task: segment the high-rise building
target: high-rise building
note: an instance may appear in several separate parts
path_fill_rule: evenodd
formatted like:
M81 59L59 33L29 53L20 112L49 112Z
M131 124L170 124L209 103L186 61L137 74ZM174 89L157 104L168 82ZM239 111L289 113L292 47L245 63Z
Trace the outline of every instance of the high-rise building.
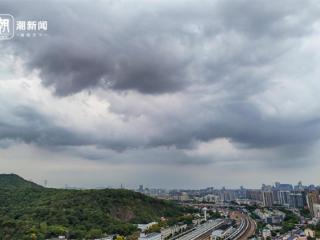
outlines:
M275 184L275 188L278 190L283 191L292 191L293 189L292 185L290 184L281 184L280 182L276 182Z
M289 198L290 192L288 191L279 191L278 194L278 198L281 205L288 206L289 204Z
M318 191L311 191L313 192L308 192L307 195L307 202L308 208L310 211L312 217L316 216L315 215L314 208L313 209L314 204L320 204L319 194Z
M204 213L204 218L206 222L207 220L207 210L208 210L205 206L202 210Z
M320 204L313 204L313 209L314 217L316 218L320 218Z
M279 190L275 189L272 190L273 204L280 204L279 196L278 192L279 194Z
M231 190L222 190L219 195L221 200L227 202L234 201L237 197L237 191Z
M247 197L247 190L242 186L241 185L239 192L238 190L238 194L237 198L242 199L248 198Z
M262 192L259 190L247 190L247 195L248 199L257 201L262 202Z
M272 207L273 203L272 191L263 191L262 194L263 202L263 206L266 207Z
M297 185L294 186L294 190L298 191L302 191L306 188L302 185L302 183L300 180Z
M272 187L271 185L262 184L261 190L264 191L271 191Z
M290 193L289 198L289 206L292 208L303 208L305 205L305 201L306 203L305 198L306 200L304 192L298 191L294 191Z

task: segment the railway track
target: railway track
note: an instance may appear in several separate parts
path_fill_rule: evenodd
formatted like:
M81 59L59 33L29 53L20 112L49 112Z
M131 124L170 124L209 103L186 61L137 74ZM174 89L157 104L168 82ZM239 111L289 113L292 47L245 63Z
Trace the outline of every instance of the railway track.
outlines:
M209 239L213 230L218 228L224 224L224 220L217 220L215 221L206 223L198 227L193 231L176 239L177 240L204 240Z
M249 217L247 215L241 214L239 212L238 216L240 217L240 223L238 228L231 234L225 239L230 240L244 240L249 238L250 236L254 235L256 229L256 225L254 221Z

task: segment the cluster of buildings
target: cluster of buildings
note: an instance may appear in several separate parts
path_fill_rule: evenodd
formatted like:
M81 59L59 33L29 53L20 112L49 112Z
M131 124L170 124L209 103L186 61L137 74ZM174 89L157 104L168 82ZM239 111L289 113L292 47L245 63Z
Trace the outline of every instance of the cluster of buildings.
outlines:
M146 188L142 185L141 184L137 190L136 188L136 191L149 196L161 199L171 200L182 201L191 201L196 199L200 201L202 201L202 197L205 196L210 196L215 191L213 187L197 190L190 190L178 189L170 190L158 188Z
M162 238L161 233L155 232L153 233L148 234L142 233L141 233L139 238L137 239L140 240L162 240Z
M175 225L167 228L161 229L161 235L162 239L166 239L170 237L178 234L187 230L187 224L183 224L181 225Z
M257 209L254 211L257 216L267 224L279 224L284 220L286 215L282 212L278 210L272 209L274 210L262 209Z
M281 236L276 239L283 240L307 240L311 238L312 239L318 239L316 236L315 231L312 230L308 228L304 230L298 229L292 230L292 231ZM264 235L270 237L269 233L268 235ZM263 239L268 239L266 238L265 238Z
M267 207L271 207L275 205L281 205L289 208L300 209L308 207L311 213L312 217L320 218L320 207L319 188L313 185L305 186L300 182L294 186L290 184L284 184L277 182L272 186L263 184L260 189L248 189L241 187L238 189L228 189L224 188L220 189L214 189L213 187L197 190L175 190L153 189L145 188L141 185L137 191L157 198L187 202L210 202L214 203L225 202L235 202L249 204L258 204Z
M271 207L275 205L280 205L292 208L304 208L307 203L307 193L316 189L314 186L303 186L300 181L297 186L293 186L289 184L281 184L277 182L274 186L268 185L262 185L261 189L257 190L247 190L247 198L256 202L256 203L260 203L265 207Z
M146 232L147 232L149 228L156 224L159 224L156 222L150 222L152 223L144 224L138 224L138 229L142 230L140 236L138 240L162 240L167 239L170 237L178 235L178 234L187 230L187 224L180 224L161 229L160 232L156 232L147 234Z
M320 204L319 189L313 186L303 186L301 182L300 182L294 187L288 184L284 184L276 183L275 186L268 186L264 185L261 190L248 190L248 198L260 203L265 207L271 207L275 205L280 205L285 206L289 208L298 209L308 208L311 214L311 217L320 218Z
M315 224L319 223L320 217L320 188L313 185L305 186L300 181L297 185L285 184L277 182L273 185L267 185L263 184L260 189L248 189L241 187L238 189L230 189L222 188L220 189L208 188L197 190L170 190L166 191L154 190L140 188L139 191L145 194L155 197L185 202L188 204L192 203L192 206L205 206L214 203L215 208L221 208L228 209L228 206L235 206L234 203L250 205L256 205L261 206L254 210L254 213L266 224L259 236L265 239L298 240L304 240L314 236L315 232L311 229L307 229L297 226L292 230L284 234L279 236L279 231L282 229L281 224L285 219L286 216L284 212L278 210L277 206L283 206L290 209L300 217L301 223ZM232 228L218 229L213 232L212 239L221 239L228 235ZM173 235L169 230L165 230L168 234L159 233L158 239L138 239L141 240L162 240ZM305 214L309 214L303 209L309 209L311 219L304 219ZM278 236L272 236L276 231ZM156 193L156 195L152 195L151 192Z

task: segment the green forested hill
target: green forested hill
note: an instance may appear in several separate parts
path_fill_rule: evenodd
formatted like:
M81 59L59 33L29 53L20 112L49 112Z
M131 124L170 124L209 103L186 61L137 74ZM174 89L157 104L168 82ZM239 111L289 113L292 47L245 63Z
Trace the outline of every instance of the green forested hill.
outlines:
M0 181L11 182L11 184L7 185L0 183L0 239L20 240L25 239L43 239L48 238L62 234L69 234L71 238L78 239L96 237L104 233L116 233L127 235L133 233L136 229L135 223L144 223L157 220L161 217L175 217L183 214L185 210L173 203L159 200L131 191L127 190L103 189L105 190L76 190L54 189L45 188L35 185L30 187L29 181L24 184L16 184L12 183L12 176L9 176L10 180L4 176L0 176ZM20 182L20 176L16 180Z
M15 174L0 174L0 188L8 188L12 189L13 188L43 188L43 187L34 183L30 181L28 181L19 176Z

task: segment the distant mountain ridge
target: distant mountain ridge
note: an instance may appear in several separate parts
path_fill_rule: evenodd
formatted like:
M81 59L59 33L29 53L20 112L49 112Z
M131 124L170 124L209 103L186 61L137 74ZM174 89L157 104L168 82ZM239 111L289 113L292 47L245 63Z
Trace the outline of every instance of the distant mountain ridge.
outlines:
M0 174L0 188L43 188L43 187L33 182L25 180L25 179L16 174L11 173L9 174Z

